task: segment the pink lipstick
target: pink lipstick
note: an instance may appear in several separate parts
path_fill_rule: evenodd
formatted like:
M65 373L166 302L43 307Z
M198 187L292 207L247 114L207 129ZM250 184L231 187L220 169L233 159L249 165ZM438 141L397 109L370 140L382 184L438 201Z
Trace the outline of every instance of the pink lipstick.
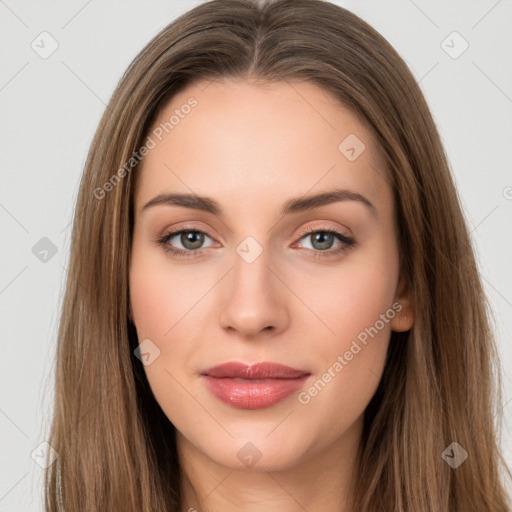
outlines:
M201 374L209 390L220 400L237 408L246 409L258 409L268 407L281 401L300 388L311 373L279 364L266 362L249 365L238 362L230 362L204 370Z

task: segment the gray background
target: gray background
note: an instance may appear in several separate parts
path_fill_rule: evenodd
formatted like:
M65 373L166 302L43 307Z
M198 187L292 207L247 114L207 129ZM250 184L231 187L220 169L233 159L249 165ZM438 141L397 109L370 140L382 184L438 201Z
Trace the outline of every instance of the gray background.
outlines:
M42 511L42 470L30 456L46 438L50 409L52 405L54 352L70 237L70 222L80 177L89 144L110 95L126 67L149 39L177 16L200 2L196 1L30 1L0 0L0 47L1 158L0 219L2 238L0 285L1 342L0 377L0 511ZM417 77L429 103L445 145L478 254L482 277L494 312L495 326L505 375L503 409L505 417L502 451L512 465L512 275L509 268L512 261L512 115L512 1L419 1L356 1L337 2L364 18L393 44ZM42 45L39 35L46 30L58 44L57 50L44 60L30 45ZM46 236L58 252L48 254L46 263L31 250L38 243L47 246ZM45 35L45 50L50 48L50 39ZM469 46L460 56L466 40Z

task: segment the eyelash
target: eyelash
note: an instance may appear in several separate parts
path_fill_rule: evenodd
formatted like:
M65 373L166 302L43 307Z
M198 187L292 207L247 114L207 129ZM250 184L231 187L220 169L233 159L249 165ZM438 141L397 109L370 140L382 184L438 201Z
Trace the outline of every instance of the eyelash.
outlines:
M307 227L300 235L299 240L316 233L326 233L333 234L343 245L337 249L322 251L311 249L306 249L311 252L313 258L326 258L335 256L349 249L355 245L356 240L332 228L311 228ZM161 237L156 240L157 244L163 247L164 251L171 253L176 257L185 259L195 257L201 254L202 249L186 250L177 249L168 244L168 241L175 236L183 233L192 232L207 235L210 239L209 234L201 230L190 228L180 228L182 229L172 230L167 232Z

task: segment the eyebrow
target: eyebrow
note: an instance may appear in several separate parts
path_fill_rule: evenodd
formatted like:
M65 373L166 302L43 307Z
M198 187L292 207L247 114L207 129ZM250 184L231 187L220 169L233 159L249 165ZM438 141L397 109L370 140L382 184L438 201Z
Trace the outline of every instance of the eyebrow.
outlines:
M288 199L283 205L280 214L285 215L306 211L337 202L344 201L357 201L367 206L374 216L376 213L376 207L366 197L356 192L344 189L337 188L332 190L313 195ZM179 206L204 211L222 217L224 213L218 202L211 198L192 194L182 194L169 193L165 194L159 194L145 204L141 209L141 213L149 208L161 205L169 205Z

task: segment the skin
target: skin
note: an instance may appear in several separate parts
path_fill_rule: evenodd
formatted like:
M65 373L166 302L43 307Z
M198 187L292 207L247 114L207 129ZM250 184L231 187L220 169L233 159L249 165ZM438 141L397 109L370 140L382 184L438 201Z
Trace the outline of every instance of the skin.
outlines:
M399 256L392 194L378 146L371 132L330 94L308 82L283 82L264 84L239 79L193 84L174 97L163 109L153 128L168 118L192 96L199 102L148 154L139 168L134 198L135 222L130 268L131 314L140 342L148 337L161 353L145 370L155 398L176 428L180 464L189 480L183 484L183 511L257 511L350 510L346 504L353 480L364 410L374 394L383 371L391 331L409 330L413 323L413 310L406 281L399 274ZM307 390L351 347L352 341L398 301L403 308L306 404L300 403L296 393L276 405L258 410L237 409L216 399L204 385L199 373L206 368L229 361L254 362L273 361L312 373L301 390ZM319 193L340 187L364 195L374 206L374 210L357 200L346 200L283 216L279 208L290 198ZM188 259L176 258L155 241L173 227L207 232L200 253ZM213 198L223 208L224 216L174 205L143 206L160 193L192 193ZM302 230L306 228L337 230L356 239L356 244L330 257L324 255L344 245L334 237L328 249ZM365 150L352 162L337 147L351 133L365 143ZM247 236L252 236L264 252L249 264L235 250ZM250 441L262 456L253 467L247 467L236 453ZM192 251L178 235L166 243L178 249Z

